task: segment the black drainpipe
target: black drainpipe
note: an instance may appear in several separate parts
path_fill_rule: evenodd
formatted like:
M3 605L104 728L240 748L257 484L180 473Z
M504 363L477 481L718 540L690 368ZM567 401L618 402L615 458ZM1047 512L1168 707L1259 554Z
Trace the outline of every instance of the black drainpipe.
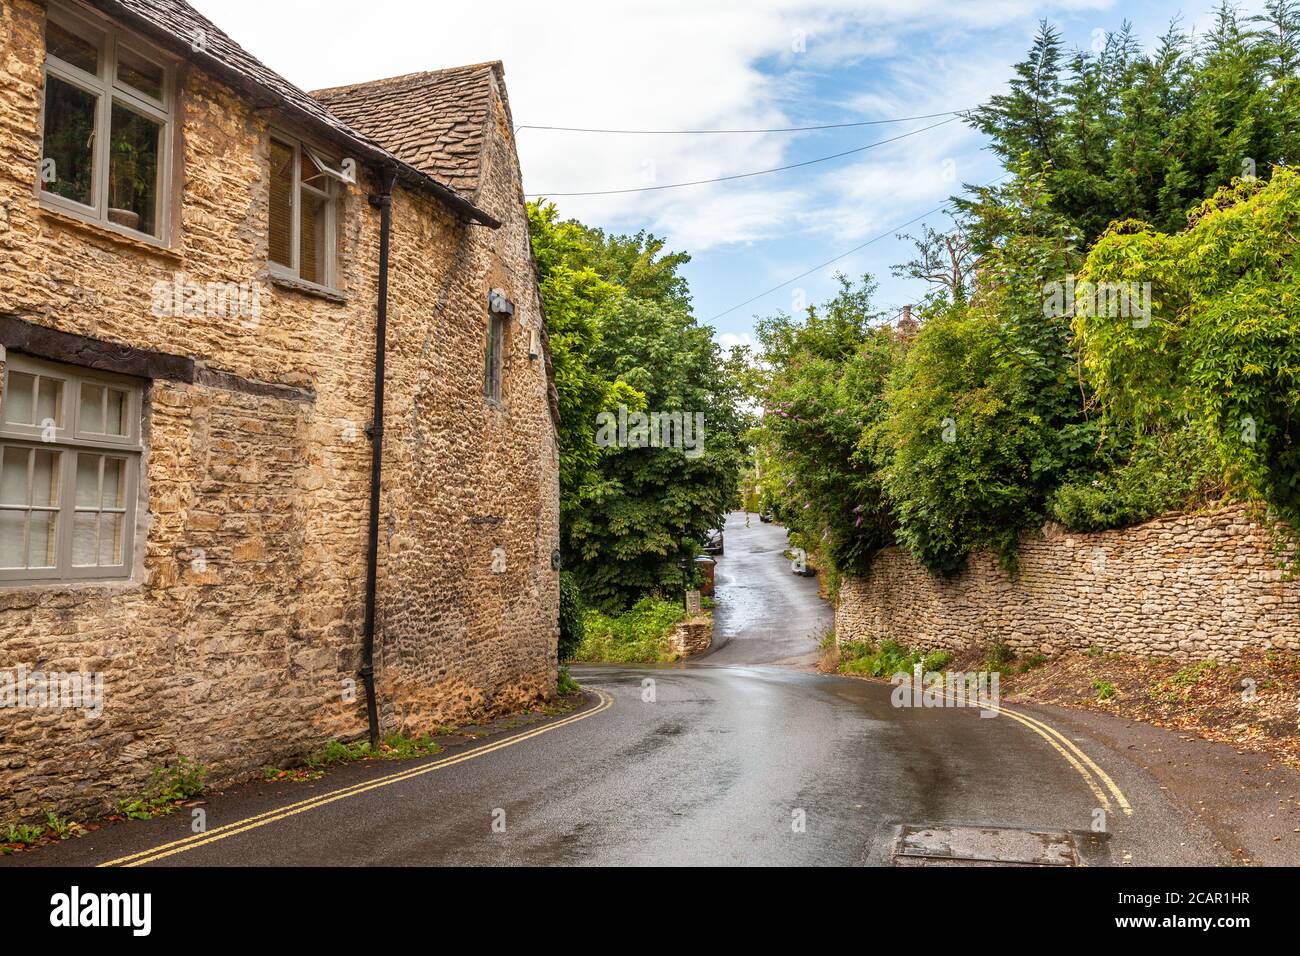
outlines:
M368 433L372 443L372 451L363 652L363 660L360 672L366 693L370 744L373 751L379 745L379 720L375 689L374 666L375 631L383 434L388 283L392 191L397 169L384 166L379 175L380 192L368 196L369 203L380 210L380 237L376 334L374 364L374 413Z

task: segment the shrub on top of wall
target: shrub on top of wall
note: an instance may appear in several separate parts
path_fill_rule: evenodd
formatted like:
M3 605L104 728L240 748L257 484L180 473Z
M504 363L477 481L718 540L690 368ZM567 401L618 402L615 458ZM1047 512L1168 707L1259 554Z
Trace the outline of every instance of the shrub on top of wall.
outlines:
M1295 234L1300 221L1300 173L1278 166L1267 186L1251 180L1225 187L1191 213L1189 229L1169 235L1137 223L1116 223L1102 236L1088 256L1082 278L1095 282L1150 284L1152 312L1148 325L1106 315L1078 315L1074 321L1078 344L1106 420L1123 425L1172 430L1189 420L1201 433L1220 473L1237 496L1266 504L1294 530L1300 523L1300 364L1300 257L1295 254Z
M574 657L577 661L624 663L664 662L674 659L669 636L675 625L687 617L682 604L648 596L639 601L629 610L614 617L595 610L587 611L584 618L584 638Z
M1124 453L1127 457L1098 473L1079 476L1059 486L1049 500L1048 513L1072 531L1098 531L1140 524L1170 510L1190 510L1222 497L1223 486L1204 437L1194 425L1186 424L1170 432L1140 435Z

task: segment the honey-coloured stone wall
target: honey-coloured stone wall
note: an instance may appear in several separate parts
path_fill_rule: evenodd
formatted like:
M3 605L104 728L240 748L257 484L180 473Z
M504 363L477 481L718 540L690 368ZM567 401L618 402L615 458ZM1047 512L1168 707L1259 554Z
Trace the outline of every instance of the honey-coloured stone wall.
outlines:
M338 296L313 294L273 282L268 273L269 136L276 117L194 66L181 67L175 234L169 248L156 248L48 210L38 200L44 12L33 0L0 2L0 314L113 345L183 357L203 372L191 381L146 378L136 560L129 581L0 586L0 667L102 673L104 710L93 719L76 710L0 708L0 823L50 810L81 816L104 811L183 755L209 766L217 784L300 758L335 738L362 738L367 728L361 666L380 215L366 200L374 185L364 166L338 208ZM558 454L545 357L529 358L529 341L542 316L507 102L499 89L478 204L504 223L499 230L465 223L428 194L399 187L394 195L376 649L377 694L383 731L416 733L539 700L555 690L558 623ZM196 282L257 283L262 314L253 322L154 314L152 289L182 273ZM482 388L488 293L500 288L517 306L507 334L501 402L486 402Z
M1022 656L1097 648L1104 652L1196 659L1231 660L1247 648L1300 651L1300 581L1288 580L1275 555L1267 528L1253 522L1245 505L1234 505L1196 514L1166 516L1133 528L1081 535L1050 524L1041 533L1021 535L1019 569L1009 574L990 554L974 554L961 572L950 577L935 577L898 547L878 553L867 576L844 580L838 596L835 621L837 642L893 638L912 647L958 651L1002 641Z

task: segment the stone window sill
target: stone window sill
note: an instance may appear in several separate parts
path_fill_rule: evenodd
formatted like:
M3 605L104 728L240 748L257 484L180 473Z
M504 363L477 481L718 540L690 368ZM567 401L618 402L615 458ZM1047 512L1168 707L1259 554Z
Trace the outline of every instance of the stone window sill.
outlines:
M48 205L43 204L39 207L41 216L60 227L64 227L93 239L107 240L117 246L140 254L163 258L179 264L183 256L178 250L158 242L147 241L101 223L91 221L56 209Z
M42 600L60 596L93 597L108 597L126 593L143 591L143 583L134 577L117 579L86 579L77 581L54 579L23 582L19 581L0 582L0 609L10 610L33 606Z
M348 300L346 295L335 290L313 283L272 271L268 271L268 281L275 286L290 291L312 296L338 304L347 304Z

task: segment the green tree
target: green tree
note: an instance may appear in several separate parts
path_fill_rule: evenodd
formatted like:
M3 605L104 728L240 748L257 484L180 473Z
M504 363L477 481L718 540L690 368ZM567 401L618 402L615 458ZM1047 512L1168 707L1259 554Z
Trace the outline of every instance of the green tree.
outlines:
M1268 178L1276 165L1290 161L1300 152L1300 105L1297 101L1296 63L1300 61L1300 6L1293 0L1269 0L1265 13L1244 23L1231 5L1221 5L1212 30L1195 46L1174 22L1150 55L1141 50L1128 24L1107 36L1100 50L1063 54L1057 32L1044 22L1026 59L1018 64L1008 93L996 95L968 116L969 123L990 137L992 150L1011 168L1044 175L1056 211L1065 217L1086 247L1114 221L1134 217L1169 232L1181 228L1185 212L1252 168L1260 178Z
M652 412L689 415L688 429L702 416L703 432L686 434L697 447L635 447L615 445L601 449L600 478L571 509L565 535L569 552L577 558L576 575L592 603L617 609L650 591L679 591L682 581L681 559L693 559L711 528L717 527L736 495L743 456L741 437L746 423L738 407L742 395L733 371L729 370L708 327L700 326L690 314L671 304L626 296L610 320L611 329L595 353L595 363L606 375L634 386Z
M862 441L881 415L883 392L901 343L871 302L876 286L867 275L856 285L839 275L840 291L823 305L809 307L803 316L779 315L761 320L756 327L769 369L761 396L765 410L767 493L778 501L775 510L793 532L796 543L821 556L835 572L863 572L875 550L892 542L892 522Z
M1185 231L1171 235L1136 224L1118 224L1089 253L1083 275L1096 281L1151 281L1153 318L1149 327L1108 316L1079 316L1075 322L1082 351L1107 419L1116 428L1176 431L1187 418L1202 431L1232 488L1249 498L1265 502L1295 527L1300 527L1300 263L1295 236L1300 232L1300 174L1280 168L1266 186L1250 182L1224 189L1197 209Z
M1028 57L1015 66L1008 93L994 95L989 102L973 111L969 118L972 125L991 137L993 151L1009 165L1020 161L1023 156L1029 155L1037 166L1054 164L1064 129L1061 65L1063 57L1059 33L1045 21L1041 21Z
M577 223L560 221L554 204L536 202L528 206L532 245L538 265L560 415L560 475L562 522L565 510L581 499L585 489L599 480L599 450L592 425L599 413L623 405L643 409L645 397L623 382L609 379L593 360L603 338L602 317L624 297L626 290L598 274L589 262L588 236Z
M998 189L984 191L968 206L981 251L978 288L969 304L931 309L891 381L871 454L897 527L896 538L924 564L940 574L955 571L970 552L986 546L998 552L1007 564L1014 564L1018 533L1042 522L1047 497L1060 479L1090 457L1096 429L1083 419L1084 399L1071 346L1067 312L1047 309L1043 290L1050 282L1063 285L1075 260L1067 222L1056 212L1042 176L1026 176Z
M692 557L735 498L741 460L740 437L746 423L740 411L742 359L722 356L708 329L699 325L689 311L689 290L678 270L690 258L682 253L665 253L663 241L651 235L613 236L573 221L561 221L553 203L530 203L530 225L547 318L561 419L561 538L565 560L588 601L615 609L653 591L677 590L682 582L681 558ZM683 415L704 414L703 434L677 434L677 447L631 447L600 444L602 413L618 416L621 408L629 415L640 412ZM697 447L684 447L688 436Z
M609 235L597 228L582 227L585 234L592 268L610 281L621 286L628 296L670 304L684 310L690 310L691 299L687 282L678 270L691 260L688 253L664 251L666 244L664 240L642 230L634 235Z

